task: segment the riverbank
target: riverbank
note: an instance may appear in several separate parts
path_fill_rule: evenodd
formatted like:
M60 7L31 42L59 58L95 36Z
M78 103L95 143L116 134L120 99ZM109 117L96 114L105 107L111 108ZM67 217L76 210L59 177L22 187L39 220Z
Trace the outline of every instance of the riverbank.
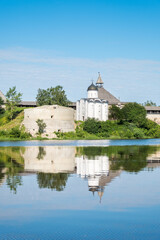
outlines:
M145 119L144 123L139 126L138 124L132 122L122 121L109 120L104 122L98 121L94 119L89 119L84 122L80 121L75 121L75 132L67 132L65 133L60 131L55 133L57 137L52 139L48 138L48 136L45 132L41 135L37 133L34 137L27 133L22 123L24 115L23 109L18 109L16 117L12 120L7 120L7 111L4 116L1 116L0 121L0 141L18 141L25 140L29 141L40 140L102 140L109 139L107 140L138 139L145 139L160 138L160 126L151 120Z
M45 137L36 137L22 138L6 137L0 137L0 142L7 141L47 141L58 140L56 141L69 140L73 141L76 140L134 140L139 139L140 141L140 138L122 138L115 136L113 136L106 138L94 136L89 136L88 138L72 137L66 137L52 138L52 139ZM146 138L141 138L142 140L149 139L154 139L151 137L144 137ZM158 137L157 139L159 139Z

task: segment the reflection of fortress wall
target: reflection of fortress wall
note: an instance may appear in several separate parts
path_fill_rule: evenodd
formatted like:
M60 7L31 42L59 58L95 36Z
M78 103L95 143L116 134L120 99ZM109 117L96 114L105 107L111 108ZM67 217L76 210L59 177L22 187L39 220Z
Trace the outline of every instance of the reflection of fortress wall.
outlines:
M4 175L4 177L0 179L0 187L3 185L6 179L6 175ZM1 174L5 174L7 172L7 168L3 168L5 169L2 169Z
M23 156L24 158L25 166L25 170L28 171L32 171L48 173L70 172L74 172L75 166L75 160L74 162L75 156L75 147L49 146L45 146L47 147L26 147L26 150Z
M147 160L160 160L160 151L158 151L152 154L148 155Z
M147 162L148 162L147 166L150 170L151 167L151 169L155 168L160 167L160 151L155 152L157 153L150 154L147 158Z

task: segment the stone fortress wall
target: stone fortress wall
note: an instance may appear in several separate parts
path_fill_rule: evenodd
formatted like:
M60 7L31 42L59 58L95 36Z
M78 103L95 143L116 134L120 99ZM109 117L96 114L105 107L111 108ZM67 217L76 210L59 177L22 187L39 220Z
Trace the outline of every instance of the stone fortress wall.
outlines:
M75 129L75 125L74 120L75 110L67 107L64 107L56 105L50 105L52 106L45 105L47 106L43 106L34 108L25 109L24 112L24 119L23 124L28 132L33 136L37 136L36 135L38 131L38 126L36 122L39 119L43 120L46 125L45 132L44 130L43 137L45 137L46 136L52 138L57 136L53 133L56 132L67 132L74 131Z

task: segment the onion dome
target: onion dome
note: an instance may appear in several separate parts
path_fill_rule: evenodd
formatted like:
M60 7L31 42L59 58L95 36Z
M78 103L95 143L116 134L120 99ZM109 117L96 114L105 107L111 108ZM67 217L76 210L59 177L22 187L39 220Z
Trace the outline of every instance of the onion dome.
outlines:
M98 89L93 83L88 87L87 91L98 91Z

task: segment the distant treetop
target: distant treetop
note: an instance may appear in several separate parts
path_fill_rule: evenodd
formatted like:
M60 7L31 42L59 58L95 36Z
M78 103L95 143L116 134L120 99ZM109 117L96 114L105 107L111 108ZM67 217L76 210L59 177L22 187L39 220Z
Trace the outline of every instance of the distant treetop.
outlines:
M150 100L146 100L148 101L144 102L143 106L156 106L156 103L155 103Z
M67 98L65 91L64 92L63 87L58 85L54 88L52 87L45 90L46 89L38 89L38 93L36 98L37 102L37 103L39 106L46 105L52 105L56 104L62 106L68 106L69 102L69 100Z

